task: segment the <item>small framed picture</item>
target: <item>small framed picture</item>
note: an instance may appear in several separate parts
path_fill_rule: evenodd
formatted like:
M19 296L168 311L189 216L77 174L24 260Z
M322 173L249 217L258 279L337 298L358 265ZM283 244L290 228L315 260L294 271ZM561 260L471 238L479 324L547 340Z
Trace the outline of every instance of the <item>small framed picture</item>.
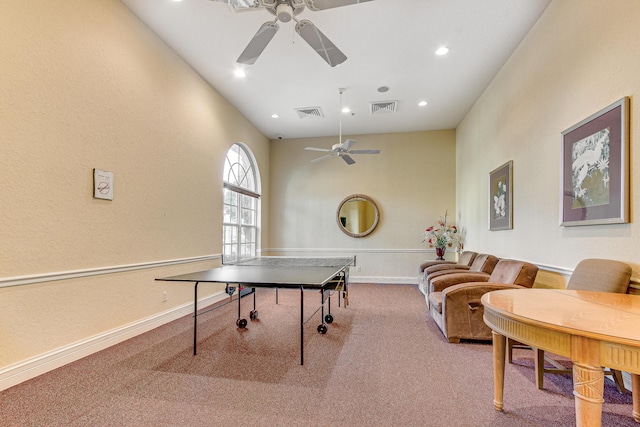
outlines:
M513 160L508 162L490 172L489 177L489 230L494 231L512 229L513 227L512 221L513 217L512 211L513 209L513 174L512 170L513 164Z
M629 222L629 98L625 97L585 119L561 133L561 212L560 225L565 226L591 225Z
M114 176L112 172L105 171L97 169L94 169L94 198L100 199L113 200L113 180Z

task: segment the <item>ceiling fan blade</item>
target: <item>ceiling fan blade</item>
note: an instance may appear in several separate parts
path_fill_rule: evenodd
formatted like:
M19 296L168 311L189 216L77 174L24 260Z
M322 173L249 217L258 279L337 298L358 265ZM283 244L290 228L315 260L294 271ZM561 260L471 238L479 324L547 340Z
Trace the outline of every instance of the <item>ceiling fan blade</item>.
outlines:
M332 68L344 62L348 58L314 25L311 21L305 20L301 20L297 22L295 30Z
M349 165L355 164L356 163L354 159L347 155L341 155L340 157Z
M353 4L361 3L370 1L372 0L305 0L306 5L308 9L315 11L345 6Z
M236 61L239 63L250 65L256 63L255 62L262 53L268 44L278 31L279 25L275 22L270 21L263 23L257 32Z
M334 156L334 154L329 154L324 156L311 160L311 163L313 163L321 161Z
M363 150L350 150L349 153L352 154L379 154L380 152L380 150L374 150L367 149Z
M358 142L352 139L346 139L343 144L342 142L341 148L346 151L348 151L350 148L352 146Z
M305 147L305 150L310 151L328 152L333 152L333 150L329 149L325 149L313 147Z

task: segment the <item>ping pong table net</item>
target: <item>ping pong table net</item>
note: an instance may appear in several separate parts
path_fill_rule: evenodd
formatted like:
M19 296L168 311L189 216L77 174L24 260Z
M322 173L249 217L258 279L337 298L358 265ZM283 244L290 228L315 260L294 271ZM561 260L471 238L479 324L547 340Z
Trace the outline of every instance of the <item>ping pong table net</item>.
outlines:
M235 258L230 259L222 256L222 265L262 266L289 267L334 267L338 268L351 267L356 265L356 257L312 257L302 256L298 257L278 256L263 256L239 259Z

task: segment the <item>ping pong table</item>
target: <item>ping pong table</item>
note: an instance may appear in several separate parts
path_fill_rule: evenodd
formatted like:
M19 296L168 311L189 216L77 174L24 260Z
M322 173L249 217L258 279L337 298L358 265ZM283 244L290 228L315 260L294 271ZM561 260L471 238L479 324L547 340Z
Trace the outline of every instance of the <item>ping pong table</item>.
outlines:
M316 330L321 334L326 334L330 323L334 320L331 311L331 296L337 291L339 305L341 294L346 307L348 300L349 267L356 265L356 257L297 257L263 256L255 258L226 262L223 256L222 266L207 270L156 279L156 280L194 283L194 300L193 355L197 354L197 318L207 312L221 307L221 305L198 311L198 283L224 283L231 300L237 286L240 290L244 288L251 288L253 292L253 308L248 315L251 320L257 320L258 316L255 293L256 288L276 288L276 304L278 289L300 289L300 364L304 366L304 325L321 310L321 321ZM306 320L304 316L304 290L319 291L321 298L320 305ZM241 314L241 305L242 295L239 291L237 295L238 308L237 327L243 329L247 328L248 322ZM325 315L325 301L328 311Z

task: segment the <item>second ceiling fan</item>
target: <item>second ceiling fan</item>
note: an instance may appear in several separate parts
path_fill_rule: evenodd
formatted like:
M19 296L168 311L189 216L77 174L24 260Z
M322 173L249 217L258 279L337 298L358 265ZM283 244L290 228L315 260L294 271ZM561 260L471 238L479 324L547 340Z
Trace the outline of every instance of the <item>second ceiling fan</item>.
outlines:
M250 65L255 63L279 29L278 21L286 23L292 20L296 22L295 31L332 67L343 63L347 58L310 20L299 20L295 17L303 11L305 7L313 11L317 11L371 1L373 0L212 0L228 4L235 10L248 10L262 8L276 16L275 20L263 23L239 57L236 62Z
M339 142L333 145L331 149L318 148L314 147L305 147L305 150L310 151L327 152L328 154L312 160L310 161L313 163L336 156L341 158L349 165L355 164L355 160L349 154L379 154L381 150L374 149L352 150L351 148L357 141L352 139L348 139L342 142L342 121L340 117L339 124ZM345 89L340 87L338 90L340 97L340 112L342 115L342 95Z

